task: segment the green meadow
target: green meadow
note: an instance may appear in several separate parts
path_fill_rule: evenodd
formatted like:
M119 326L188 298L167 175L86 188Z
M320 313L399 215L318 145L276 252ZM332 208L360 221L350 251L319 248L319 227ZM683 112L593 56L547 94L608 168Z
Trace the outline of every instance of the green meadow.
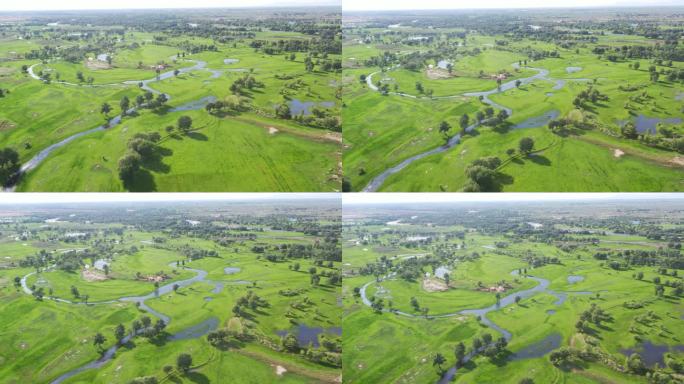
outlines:
M130 383L154 376L158 382L197 383L246 382L335 383L341 375L341 339L339 293L339 257L335 256L334 224L326 224L328 214L338 208L313 205L306 207L255 205L231 206L223 202L181 207L168 204L150 208L139 206L125 215L121 205L102 206L100 210L46 206L35 212L30 207L0 224L3 240L0 244L0 305L4 326L0 336L1 382L68 383ZM293 223L290 230L270 232L271 227L294 216L306 224ZM130 337L142 320L143 328L130 340L117 341L116 327L121 326ZM66 209L77 217L46 224L43 218L61 214ZM190 354L193 362L186 370L178 365L177 357L184 353ZM145 317L154 325L161 319L166 327L159 331L144 325ZM223 342L212 342L212 333L225 332ZM30 235L14 229L16 225L29 230ZM95 367L89 365L100 358L105 362ZM300 252L285 252L289 247L299 247ZM96 343L98 333L105 337L101 344ZM112 357L104 351L117 347ZM302 232L317 228L320 234ZM196 219L198 224L188 224L185 220ZM137 222L147 229L134 229ZM321 234L330 233L326 241ZM294 337L295 344L285 342Z
M349 14L343 43L344 121L344 168L349 190L360 191L378 180L371 190L393 192L470 191L473 184L465 170L480 158L498 157L501 163L479 187L483 191L678 191L683 189L680 141L682 137L682 83L679 75L684 69L681 59L664 53L642 58L625 52L662 47L665 37L643 37L641 30L618 37L599 28L591 17L584 26L567 15L574 29L569 30L544 23L550 18L559 17L559 13L540 11L521 16L500 16L511 25L521 24L514 35L508 26L482 21L467 32L457 28L460 24L469 25L467 12L454 16L432 14L424 20L400 13L396 18L374 13L359 23L357 14ZM477 113L484 113L488 108L512 110L512 114L503 120L489 120L463 135L461 121L468 114L468 127L476 122ZM458 133L461 142L446 150L416 160L415 156L438 148ZM531 152L520 152L519 140L530 137L535 143ZM493 20L499 17L487 12L472 14L473 20ZM594 92L599 98L575 103L584 92ZM389 175L382 174L406 160L411 162L400 170ZM543 24L544 39L527 25ZM484 101L471 92L494 91ZM632 134L621 128L630 121L638 131ZM569 36L579 36L585 33L592 37L575 43ZM385 91L373 89L366 82L370 75L375 87L385 87ZM609 9L606 24L614 21L615 13ZM664 30L669 29L667 20L656 20ZM498 93L496 75L504 76ZM446 133L439 128L444 123L449 124ZM439 20L443 27L433 27L434 20ZM561 129L548 126L560 122ZM398 22L398 27L381 27ZM585 32L586 25L596 27Z
M338 76L335 62L341 60L338 37L325 31L335 28L332 8L297 16L314 24L314 31L279 31L278 15L266 22L244 16L245 30L241 32L230 31L231 24L206 25L225 37L210 38L194 31L176 31L172 26L158 25L149 32L141 23L154 15L148 13L131 20L122 20L127 32L116 38L120 26L102 18L83 13L97 21L93 27L79 21L41 31L40 26L26 27L34 38L25 39L19 34L28 19L22 18L3 26L0 51L0 148L8 148L18 153L20 165L33 164L17 181L2 181L18 191L80 191L97 192L142 191L339 191L341 182L341 169ZM159 134L164 140L152 142L153 151L136 164L133 172L120 171L119 160L134 152L128 142L138 135ZM136 99L152 91L152 100L162 93L169 99L157 105L136 106ZM136 111L125 115L119 125L117 120L122 111L120 103L125 96ZM189 10L179 15L181 19L198 17L204 21L206 15ZM178 119L186 116L192 119L190 128L181 129ZM290 106L290 113L277 114L280 105ZM204 106L215 101L222 104L209 111ZM91 44L87 33L98 37L98 44ZM235 88L246 78L250 78L250 85ZM64 140L70 141L56 148L49 147ZM105 130L89 132L104 123ZM110 112L103 112L104 103L110 106Z
M681 260L677 230L681 207L671 202L609 202L579 203L573 211L567 203L516 203L459 205L442 203L384 206L346 206L343 237L344 353L343 381L350 383L381 382L415 383L528 382L600 383L609 382L647 383L652 378L674 383L681 379L682 344L681 319L682 313L681 268L663 268L673 260ZM463 342L465 358L459 363L455 352L458 344ZM504 347L492 347L499 337L508 340ZM653 265L644 265L640 258L651 254ZM661 216L662 208L674 213L672 217ZM491 307L487 313L467 311ZM530 222L544 223L534 230ZM448 277L438 273L444 267ZM488 350L486 338L492 340Z

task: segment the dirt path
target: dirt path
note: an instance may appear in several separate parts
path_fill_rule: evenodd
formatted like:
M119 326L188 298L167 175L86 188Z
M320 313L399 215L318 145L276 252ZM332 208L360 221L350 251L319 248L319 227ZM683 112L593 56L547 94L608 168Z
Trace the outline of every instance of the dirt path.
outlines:
M684 168L684 160L679 156L675 156L671 158L667 157L667 155L657 155L639 151L629 148L623 148L615 149L616 145L599 140L595 138L591 138L580 135L575 137L582 141L602 147L606 148L612 152L615 158L621 158L626 155L635 157L663 166L673 168Z

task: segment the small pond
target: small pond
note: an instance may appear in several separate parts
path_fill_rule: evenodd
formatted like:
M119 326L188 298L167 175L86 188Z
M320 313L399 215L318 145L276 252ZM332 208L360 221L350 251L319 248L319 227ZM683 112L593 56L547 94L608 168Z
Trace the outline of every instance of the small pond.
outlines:
M672 124L678 124L683 122L682 118L652 118L641 114L633 120L636 129L638 133L643 134L650 134L655 135L657 132L657 123ZM627 121L625 120L619 120L618 123L620 126L624 126Z
M665 365L664 360L664 354L668 352L672 352L676 351L680 352L684 352L684 344L671 347L664 345L658 345L654 344L649 341L645 341L635 348L629 348L621 349L620 352L626 356L630 356L631 354L636 353L640 355L645 365L651 367L658 363L661 367Z
M237 273L241 271L241 268L237 267L225 267L224 269L224 273L227 274L233 274Z
M437 268L436 267L434 275L439 278L444 279L445 274L449 273L450 275L451 271L451 270L445 266L441 266Z
M205 335L214 330L218 327L219 323L219 319L215 317L212 317L200 323L187 328L171 336L168 340L181 340L192 339L200 337Z
M291 112L291 116L296 116L301 114L306 115L311 115L311 109L316 106L321 107L328 108L332 107L336 104L332 101L314 102L310 101L304 102L297 99L292 99L289 103L290 110Z
M198 110L204 109L208 103L213 102L217 100L215 96L208 96L198 100L192 101L182 105L172 108L171 112L185 111ZM186 220L186 222L194 226L200 224L200 221L190 220Z
M573 73L581 71L584 68L580 67L576 67L572 66L570 67L566 67L566 72L569 73Z
M583 281L584 280L584 276L574 275L569 275L567 278L568 283L572 284Z
M554 333L539 341L529 345L514 353L511 357L513 361L525 359L542 357L553 350L559 348L563 337L558 333Z
M449 65L449 64L453 64L449 61L447 60L440 60L439 62L438 60L437 67L439 68L447 70Z
M341 336L342 332L342 327L336 327L325 328L317 327L309 327L301 324L292 330L281 330L276 332L279 336L284 337L289 333L294 333L300 346L307 346L311 343L315 347L319 346L318 336L321 334L333 334Z
M541 127L547 125L551 121L559 117L561 113L557 110L551 110L541 115L530 118L513 126L513 129L521 129L526 128Z
M233 64L239 62L239 59L237 59L227 58L223 60L224 64Z

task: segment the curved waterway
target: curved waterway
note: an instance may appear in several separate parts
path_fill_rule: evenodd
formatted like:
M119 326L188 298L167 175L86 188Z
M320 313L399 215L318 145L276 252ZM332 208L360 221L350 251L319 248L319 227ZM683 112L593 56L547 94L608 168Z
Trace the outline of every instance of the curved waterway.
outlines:
M118 302L134 302L138 307L155 317L164 321L168 325L173 320L170 316L154 310L145 303L146 300L155 298L173 291L174 286L185 287L198 282L206 282L214 285L213 293L219 293L223 288L226 282L218 282L205 279L208 273L204 270L180 266L175 262L168 265L173 268L179 268L196 273L194 277L169 283L159 287L150 293L142 296L126 296L111 300L82 303L45 295L44 299L75 305L93 305L110 304ZM51 382L53 384L58 384L84 371L99 368L114 358L118 349L129 342L136 335L128 334L122 340L109 348L97 359L82 366L67 372ZM198 324L191 326L172 335L168 336L168 341L182 340L202 337L217 328L219 324L219 319L212 317ZM24 292L30 295L34 292L27 285L27 278L37 272L32 272L21 278L21 285ZM242 280L226 281L230 283L234 282L238 284L246 282Z
M516 82L520 81L523 86L537 80L544 80L556 82L558 89L562 88L566 81L554 79L549 77L549 70L544 68L526 67L537 72L534 76L509 81L491 90L478 92L469 92L446 96L442 96L429 98L427 96L423 97L400 92L388 92L389 95L419 99L447 99L463 97L482 97L482 102L491 106L497 109L506 111L509 117L513 114L513 110L497 103L491 100L489 96L507 91L516 88ZM382 186L388 177L402 170L412 163L428 156L444 152L455 146L460 142L461 134L459 133L450 138L447 143L441 146L421 153L408 158L396 165L387 169L371 180L361 192L375 192ZM374 91L379 91L379 89L373 82L372 77L380 72L374 72L366 77L366 81L369 88ZM465 131L470 132L481 124L489 121L491 119L486 119L479 123L475 123L467 127ZM513 63L512 66L517 69L521 68L518 63ZM583 81L587 79L572 79L570 80ZM399 68L396 66L389 69Z
M14 180L18 180L20 175L28 172L34 169L39 165L54 151L81 137L113 127L121 123L122 115L117 115L104 124L88 130L76 133L40 151L36 155L21 166ZM74 86L97 87L102 87L126 85L137 85L142 89L158 95L163 93L149 86L151 83L168 79L176 76L175 70L162 73L152 79L144 80L131 80L118 83L95 85L85 85L61 81L51 81L55 83ZM199 109L203 108L206 104L216 100L212 95L208 97L204 97L172 109L171 112ZM178 69L179 73L186 73L201 70L207 70L213 73L212 79L217 77L217 71L206 68L207 62L199 60L190 60L186 60L195 63L194 66ZM42 81L40 77L34 73L34 67L39 64L34 64L28 68L27 72L32 78ZM130 115L138 109L136 106L127 110L126 114ZM12 185L4 190L10 192L14 191L16 185ZM165 94L167 101L172 99L170 95ZM175 60L175 55L170 58Z
M512 293L502 298L496 303L490 306L483 308L466 309L455 312L428 316L428 318L442 318L466 315L480 316L480 322L497 331L509 342L512 337L512 333L487 318L488 313L499 310L514 303L516 297L527 298L540 293L544 293L552 295L557 299L553 304L558 306L564 303L567 298L568 293L579 294L591 294L594 292L586 291L558 292L549 289L550 281L546 279L528 275L525 277L531 279L538 283L535 287L528 289ZM518 353L522 356L513 355L513 358L524 358L524 356L535 356L545 351L547 352L556 348L556 336L551 335L549 340L545 339L541 341L538 345L531 346L529 351L525 348ZM447 370L437 383L440 384L449 384L458 371L455 366ZM360 295L363 303L370 307L372 303L368 298L366 294L366 288L377 281L372 281L363 285L360 290ZM397 314L402 316L419 318L424 316L395 310L391 311L384 309L383 311ZM476 355L475 350L465 356L462 363L466 363ZM379 280L378 282L393 279L395 274L391 273ZM518 276L518 270L513 270L510 275ZM544 349L539 347L544 345Z

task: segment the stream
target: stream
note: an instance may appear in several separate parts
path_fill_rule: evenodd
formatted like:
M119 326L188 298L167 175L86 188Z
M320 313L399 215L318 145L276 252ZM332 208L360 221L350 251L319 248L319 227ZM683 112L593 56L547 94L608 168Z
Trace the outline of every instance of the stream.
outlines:
M219 293L226 283L244 284L243 280L220 282L212 281L206 279L208 271L186 267L179 267L175 261L168 265L173 268L179 268L196 273L194 277L169 283L159 287L150 293L142 296L127 296L112 300L83 303L45 295L44 299L75 305L91 305L110 304L120 302L133 302L137 304L138 308L165 322L167 326L171 322L172 318L149 307L144 301L155 298L173 291L174 286L185 287L198 282L206 282L214 285L213 293ZM115 354L119 348L127 343L133 338L134 334L128 334L120 342L108 348L98 359L65 373L50 383L59 384L67 379L87 370L99 368L114 358ZM189 327L169 336L167 340L172 341L198 338L212 331L218 327L220 321L215 317L211 317L198 324ZM21 278L21 286L24 292L31 295L33 291L28 287L27 278L37 272L32 272ZM48 272L55 268L50 268L44 271Z
M556 82L556 86L559 90L565 84L565 80L557 80L549 77L549 70L543 68L525 67L538 72L534 75L529 77L509 81L489 91L471 92L447 96L431 97L437 100L464 97L482 97L482 102L497 109L506 111L509 117L513 114L512 110L493 101L488 97L494 94L502 93L517 87L515 82L520 81L523 86L537 80L544 80ZM402 170L412 163L428 156L444 152L455 146L460 142L461 134L457 133L449 139L447 143L441 146L421 153L408 158L396 165L387 169L371 180L361 192L376 192L384 183L388 177ZM379 91L379 88L372 82L372 77L380 72L374 72L366 77L366 82L369 88L374 91ZM413 98L428 98L399 92L387 92L390 95ZM475 123L465 128L465 132L470 132L483 123L485 123L491 119L486 119L479 123ZM517 62L511 65L516 69L521 68ZM584 81L587 79L569 79L575 81ZM399 66L396 66L389 69L394 69Z
M39 165L54 151L81 137L113 127L121 123L122 115L117 115L104 124L88 130L76 133L40 151L32 158L22 165L14 179L18 180L19 176L34 169ZM77 84L64 81L52 81L52 83L75 86L98 87L126 85L133 85L140 86L140 89L150 92L157 95L162 93L150 87L151 83L168 79L176 76L174 71L167 71L151 79L145 80L131 80L118 83L90 85ZM209 96L196 100L170 110L173 112L178 111L183 111L203 108L206 104L215 100L214 96ZM199 60L194 60L186 59L196 64L192 66L178 69L179 73L186 73L201 70L207 70L213 73L213 78L217 77L217 71L206 68L207 62ZM33 64L28 68L27 73L34 79L42 81L40 77L34 73L34 67L39 64ZM4 189L7 192L14 192L16 184ZM134 107L127 110L126 114L130 115L139 108ZM166 93L167 101L171 100L171 96ZM177 58L173 56L169 59L173 60Z
M515 297L527 298L540 293L544 293L552 295L557 299L553 304L558 306L564 303L567 298L568 293L587 295L594 293L589 291L581 291L557 292L549 289L550 281L546 279L533 276L527 274L527 278L534 280L538 283L535 287L528 289L512 293L502 298L496 303L485 308L465 309L457 312L428 316L428 318L442 318L466 315L480 316L480 323L484 324L488 327L497 331L509 342L512 338L511 332L496 324L486 317L488 313L502 309L515 303ZM545 339L524 348L517 353L513 354L512 359L520 359L526 356L542 356L559 345L560 341L555 339L559 338L553 334ZM449 384L457 372L457 367L453 366L441 377L437 384ZM366 294L366 288L377 281L371 281L363 285L360 290L360 295L363 303L370 307L372 303L368 298ZM389 312L404 316L417 318L425 316L394 310L390 311L384 308L382 312ZM476 355L475 350L464 357L462 363L466 363ZM391 279L395 276L395 273L390 273L378 281L379 282ZM518 269L511 272L511 276L518 276Z

